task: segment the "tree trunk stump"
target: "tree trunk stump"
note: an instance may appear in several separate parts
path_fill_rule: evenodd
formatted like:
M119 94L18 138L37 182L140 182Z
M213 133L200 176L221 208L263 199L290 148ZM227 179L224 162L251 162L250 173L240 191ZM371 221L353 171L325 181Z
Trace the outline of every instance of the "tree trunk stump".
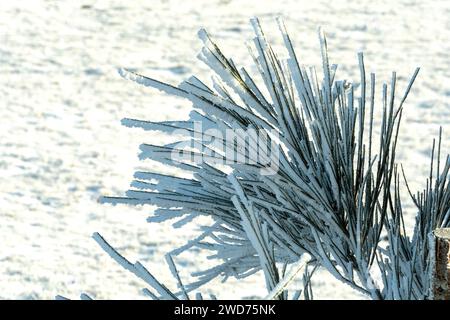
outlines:
M441 228L437 229L433 232L434 238L434 252L435 250L434 259L434 266L432 272L432 283L431 281L433 298L435 300L450 300L450 228Z

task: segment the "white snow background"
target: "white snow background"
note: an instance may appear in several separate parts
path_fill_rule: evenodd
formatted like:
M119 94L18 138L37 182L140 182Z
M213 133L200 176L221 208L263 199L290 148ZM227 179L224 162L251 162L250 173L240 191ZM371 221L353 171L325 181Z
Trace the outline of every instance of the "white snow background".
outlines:
M257 15L274 44L282 44L274 18L282 15L302 63L320 65L317 26L322 26L327 33L331 62L339 64L338 77L358 81L357 51L364 51L367 72L377 71L378 91L383 81L389 81L393 70L398 71L400 96L416 66L422 68L408 100L402 125L397 160L403 163L413 191L424 186L433 136L437 137L440 124L444 128L443 151L446 155L450 150L450 1L372 1L335 0L305 1L93 1L55 1L0 1L0 299L53 299L57 293L75 299L83 291L98 299L126 299L145 298L141 292L144 283L115 264L91 239L91 233L98 231L123 254L133 261L138 259L161 280L174 289L175 285L165 264L163 255L199 232L194 225L186 230L173 230L170 224L149 224L144 221L153 208L101 205L96 202L100 195L122 195L129 185L133 172L143 164L137 160L138 146L141 142L162 143L162 137L120 126L120 119L125 117L154 120L174 120L186 117L190 109L189 103L137 85L118 77L117 68L126 67L175 85L193 74L208 81L210 72L196 57L201 44L196 35L199 27L205 27L228 56L241 65L252 66L244 43L253 36L249 19ZM216 293L219 298L263 297L265 293L262 273L245 281L213 282L204 291ZM313 282L316 298L344 299L361 297L322 272L316 275ZM192 252L176 259L185 281L189 281L189 273L207 266L204 254ZM410 224L416 211L405 196ZM151 162L145 168L156 167Z

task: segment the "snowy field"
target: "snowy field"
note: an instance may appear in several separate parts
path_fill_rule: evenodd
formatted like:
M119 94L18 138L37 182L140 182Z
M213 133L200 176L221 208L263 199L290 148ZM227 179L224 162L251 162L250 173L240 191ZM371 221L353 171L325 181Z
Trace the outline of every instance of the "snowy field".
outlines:
M53 299L57 293L76 299L82 291L101 299L140 299L144 284L114 263L91 239L91 233L98 231L123 254L132 260L138 259L160 278L174 284L166 269L163 255L199 232L194 226L185 231L173 231L170 225L148 224L144 221L153 208L100 205L96 202L100 195L121 195L128 187L135 169L143 165L137 160L138 145L143 142L161 143L161 137L149 135L140 130L121 127L120 119L124 117L157 120L181 119L187 116L190 107L188 103L136 85L119 78L116 68L126 67L176 85L192 74L207 80L209 72L195 57L201 46L196 34L200 27L205 27L229 56L242 65L252 65L244 43L253 36L248 18L258 16L275 44L280 44L274 17L282 15L303 63L319 65L319 49L316 29L321 25L327 33L331 61L340 65L338 77L357 80L357 51L365 51L367 71L377 71L377 81L389 81L393 69L399 74L399 91L403 91L416 65L422 68L408 101L398 148L398 161L403 162L413 190L424 186L432 140L438 133L440 124L444 129L443 150L448 154L450 147L450 1L360 1L214 1L52 1L0 1L0 299ZM262 297L265 293L262 274L243 282L213 283L207 287L221 298ZM316 298L359 298L356 294L323 272L316 275L314 282ZM192 253L177 258L183 274L200 269L205 265L203 256ZM411 221L415 211L409 205Z

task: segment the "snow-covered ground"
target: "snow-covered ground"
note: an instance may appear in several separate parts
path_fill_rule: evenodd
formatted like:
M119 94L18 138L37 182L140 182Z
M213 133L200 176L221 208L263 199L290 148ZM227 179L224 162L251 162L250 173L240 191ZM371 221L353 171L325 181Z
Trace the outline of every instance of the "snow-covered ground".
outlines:
M178 119L188 114L189 104L156 91L143 88L120 78L115 70L119 67L132 68L150 76L175 84L193 74L208 80L208 70L195 57L200 45L195 32L204 26L235 62L251 65L244 42L253 36L248 19L258 15L275 44L281 44L274 18L282 14L303 63L319 64L317 27L321 26L327 31L331 61L340 64L339 77L357 80L357 51L364 50L368 71L376 71L378 81L389 81L392 69L398 72L401 91L416 66L423 67L408 101L398 149L398 158L405 166L412 188L417 189L424 184L432 139L438 132L439 124L444 127L443 151L450 151L450 1L389 1L328 1L216 1L54 1L0 1L0 299L51 299L58 293L75 299L83 291L97 298L143 298L140 289L144 284L115 264L89 237L97 230L131 260L139 259L159 278L173 284L164 263L163 254L199 232L194 227L184 232L172 229L169 224L148 224L144 221L152 208L100 205L96 201L100 195L121 195L127 188L135 169L141 165L136 158L140 142L161 143L161 137L120 126L120 118L127 117L156 120ZM258 275L247 281L211 284L209 288L221 298L264 296L262 276ZM323 272L315 277L316 298L354 298L358 296ZM178 259L184 274L204 266L204 258L193 253Z

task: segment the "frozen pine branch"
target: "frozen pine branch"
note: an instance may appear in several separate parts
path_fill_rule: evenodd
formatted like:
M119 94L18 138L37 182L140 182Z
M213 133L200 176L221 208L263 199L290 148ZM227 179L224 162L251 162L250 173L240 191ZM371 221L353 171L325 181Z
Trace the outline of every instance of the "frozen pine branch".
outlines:
M156 122L131 119L122 120L125 126L185 136L180 142L161 146L142 144L140 158L154 160L190 173L191 179L151 172L137 172L125 197L102 197L103 203L152 204L159 207L148 220L153 223L176 218L174 226L179 227L200 215L213 218L213 225L202 227L203 234L167 255L167 261L181 291L174 293L157 280L140 263L132 264L118 253L97 234L93 237L110 256L125 268L146 281L158 294L145 290L153 298L189 298L189 293L215 278L243 278L263 270L269 298L289 298L287 287L300 271L299 263L308 257L310 261L303 272L304 288L293 296L312 298L311 276L318 266L323 267L337 279L374 299L422 299L430 297L429 271L432 252L429 235L436 228L450 225L449 157L441 164L441 134L437 149L433 147L430 173L425 190L416 194L409 191L418 211L414 234L410 237L405 233L400 186L408 183L396 162L396 150L405 103L420 69L413 72L405 90L398 99L397 76L394 71L389 84L384 83L381 92L376 92L376 74L367 75L363 53L358 54L360 77L356 83L338 79L337 65L330 64L325 34L319 29L322 63L322 79L316 69L303 66L282 21L277 21L288 56L286 62L280 59L267 40L258 20L252 19L255 35L250 53L259 72L258 79L226 57L204 29L199 32L203 47L198 57L213 71L212 88L196 77L191 77L176 87L124 69L119 72L124 78L191 101L193 108L189 120ZM183 284L172 258L194 247L209 251L219 262L215 267L195 273L195 282ZM375 131L374 111L381 108L381 126ZM228 149L233 151L233 161L229 161ZM234 134L231 140L227 135L231 130ZM261 145L269 151L262 153ZM293 270L286 274L289 264Z

